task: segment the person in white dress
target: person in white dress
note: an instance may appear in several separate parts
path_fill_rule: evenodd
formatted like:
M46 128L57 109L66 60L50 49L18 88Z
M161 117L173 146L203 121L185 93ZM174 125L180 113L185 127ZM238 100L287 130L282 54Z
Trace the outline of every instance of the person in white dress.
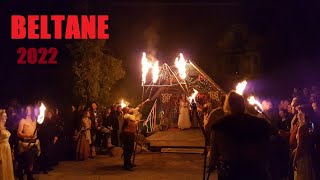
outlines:
M9 143L10 132L7 129L6 131L5 125L7 118L7 116L5 111L6 110L0 109L0 180L14 180L14 175L13 166L11 149Z
M178 127L180 129L187 129L191 127L190 114L189 109L190 105L188 100L187 99L185 95L184 94L180 100L179 105L179 110Z

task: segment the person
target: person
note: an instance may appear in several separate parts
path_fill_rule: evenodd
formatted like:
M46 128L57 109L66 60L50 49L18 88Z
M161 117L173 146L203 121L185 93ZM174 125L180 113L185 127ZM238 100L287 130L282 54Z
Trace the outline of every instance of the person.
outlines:
M101 144L102 136L102 131L101 133L103 119L102 118L102 114L98 109L98 107L96 103L94 101L91 105L90 117L91 123L91 142L92 140L91 147L91 158L94 158L96 155L96 147L100 148Z
M76 159L79 160L83 160L81 161L88 159L89 155L90 155L90 151L91 137L90 131L91 127L90 112L87 110L85 110L83 114L81 127L79 136L78 137L77 142L76 155Z
M14 180L14 176L12 156L11 148L9 142L10 132L7 130L5 125L7 120L7 115L4 109L0 109L0 179L3 180Z
M207 123L205 124L204 125L205 130L209 141L210 141L211 132L211 128L213 123L216 122L224 116L223 105L224 105L225 97L226 96L222 96L220 100L220 106L217 108L212 110L209 114Z
M210 163L210 170L217 168L218 170L218 180L234 180L239 178L249 180L265 180L269 179L267 171L267 163L269 151L268 152L269 143L269 139L271 135L271 128L269 123L265 120L245 113L245 101L243 97L232 90L227 96L224 105L225 116L213 124L212 127L211 146L212 156Z
M147 100L133 109L134 108L125 107L122 109L124 122L122 128L122 135L121 133L122 141L124 165L124 169L127 170L132 171L134 166L131 160L134 150L134 146L135 134L137 133L137 129L140 121L142 117L142 115L139 111L145 103L150 101L148 98Z
M59 130L57 126L57 122L52 118L53 116L53 111L49 109L46 113L46 116L44 122L40 125L38 133L41 144L40 143L42 154L41 152L40 161L40 167L44 174L48 174L48 170L52 170L51 166L55 164L57 160L56 153L57 148L56 146L59 138Z
M310 107L310 109L306 106L299 106L297 107L298 113L297 117L298 119L298 130L296 136L297 142L297 146L295 150L294 148L293 154L294 158L293 162L294 168L294 180L316 180L316 174L312 155L313 151L314 144L313 143L311 133L310 134L308 123L311 122L311 113L312 111Z
M182 98L180 99L179 106L179 113L178 124L178 128L181 129L181 130L190 128L191 126L190 116L189 111L189 102L186 98L186 95L182 95Z
M123 149L124 163L124 169L127 170L132 170L133 166L132 161L131 163L131 158L133 154L134 150L134 144L135 134L137 131L138 122L139 122L141 117L139 116L135 116L132 114L132 110L127 107L124 107L122 111L123 111L124 115L124 122L121 136L122 136Z
M40 142L37 138L37 134L36 129L37 123L36 118L33 113L36 111L33 111L31 105L27 106L25 112L26 114L24 118L20 120L18 129L17 134L19 138L18 147L18 153L19 157L18 164L18 173L19 179L23 179L23 168L26 171L28 180L32 180L33 179L33 175L32 171L33 171L34 160L35 156L39 156L41 152L40 149Z

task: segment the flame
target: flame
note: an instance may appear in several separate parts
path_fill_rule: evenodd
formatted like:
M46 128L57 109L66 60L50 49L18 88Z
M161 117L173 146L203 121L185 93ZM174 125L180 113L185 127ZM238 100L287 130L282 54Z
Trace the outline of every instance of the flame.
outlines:
M258 100L256 100L254 96L250 96L248 99L249 104L253 105L258 112L260 113L263 111L262 108L263 110L262 105Z
M180 78L183 79L187 78L186 77L186 60L184 58L182 53L180 53L180 58L177 57L175 61L175 64L178 69Z
M159 62L157 61L153 64L152 69L153 79L153 83L156 83L158 79L159 75L159 70L160 72L159 67Z
M37 121L38 124L42 124L44 120L45 112L46 108L42 102L40 107L40 109L39 107L40 112L38 116Z
M121 107L123 108L128 106L124 101L123 99L121 102Z
M152 65L149 61L146 56L146 54L147 53L143 52L142 61L142 85L144 85L146 81L146 76L149 70L152 66Z
M246 87L247 83L247 81L245 80L243 81L242 82L237 84L236 89L236 93L240 95L243 95L243 93Z
M194 92L189 98L190 104L192 101L193 98L196 103L196 100L195 99L198 93L198 91L194 89L193 88Z

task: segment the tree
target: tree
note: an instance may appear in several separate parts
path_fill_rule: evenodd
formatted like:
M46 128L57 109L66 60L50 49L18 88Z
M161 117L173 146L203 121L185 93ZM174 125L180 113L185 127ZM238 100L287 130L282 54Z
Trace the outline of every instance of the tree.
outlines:
M118 80L122 79L126 75L122 65L122 61L114 57L108 52L105 49L105 40L81 40L69 46L69 49L74 62L72 67L74 79L73 91L74 95L84 102L90 102L95 101L102 104L109 104L112 100L110 94L112 88Z

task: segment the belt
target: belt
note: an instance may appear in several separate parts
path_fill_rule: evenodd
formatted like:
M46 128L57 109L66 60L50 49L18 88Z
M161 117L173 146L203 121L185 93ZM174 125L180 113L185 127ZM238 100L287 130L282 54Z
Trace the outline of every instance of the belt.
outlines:
M22 142L29 143L36 143L37 139L18 139Z

